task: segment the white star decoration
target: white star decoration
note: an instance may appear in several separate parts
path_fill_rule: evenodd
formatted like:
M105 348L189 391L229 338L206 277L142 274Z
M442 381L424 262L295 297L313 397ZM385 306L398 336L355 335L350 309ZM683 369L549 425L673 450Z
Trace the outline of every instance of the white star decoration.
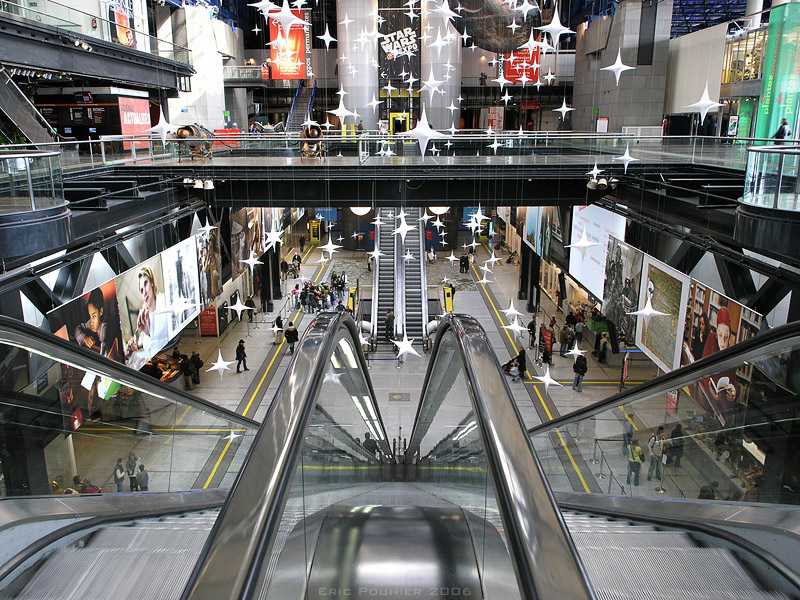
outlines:
M669 313L661 312L653 309L650 298L648 297L644 308L633 312L629 312L625 314L635 316L642 317L646 326L649 325L650 318L657 316L669 316Z
M578 348L578 345L577 340L573 348L569 351L564 354L572 356L574 357L574 361L576 361L578 356L580 356L586 353L586 351L583 351Z
M219 349L218 359L210 368L205 371L207 372L218 371L221 381L223 378L223 371L231 370L229 365L233 364L237 361L224 361L220 350Z
M511 299L509 308L501 311L505 314L507 318L515 318L523 314L516 310L513 301Z
M564 120L568 112L575 110L574 108L570 107L567 106L566 102L566 98L564 98L562 102L562 106L561 107L557 109L553 109L554 112L558 112L562 114L561 115L562 120Z
M616 84L618 87L619 83L620 76L624 71L631 70L635 70L635 67L629 66L623 64L621 58L621 49L618 49L618 55L616 60L614 64L607 67L600 68L604 71L610 71L614 73L616 78Z
M578 242L565 246L567 248L575 248L581 255L582 259L585 258L585 254L587 249L593 246L600 246L600 243L592 242L588 241L585 226Z
M546 367L546 371L545 375L540 377L538 376L532 377L545 384L546 393L549 389L550 385L563 386L559 383L550 376L549 365Z
M598 168L596 161L595 161L593 169L585 174L590 176L594 179L598 178L596 177L604 170Z
M626 150L624 155L617 157L613 157L613 160L623 162L624 166L624 172L627 173L627 169L630 162L631 162L640 160L633 157L629 154L629 147L626 143Z
M551 21L548 25L535 28L550 34L552 45L557 48L560 41L560 37L565 34L576 33L567 27L563 26L560 20L559 7L555 6L554 14Z
M403 242L405 242L405 237L407 232L415 229L415 227L407 223L404 216L401 219L401 223L398 227L393 230L393 235L400 235Z
M407 132L398 135L402 135L412 137L418 141L421 155L424 159L428 143L432 139L441 139L447 136L436 131L429 126L426 114L425 106L423 104L421 116L415 127Z
M487 260L483 262L487 263L491 263L492 268L496 263L502 262L502 259L495 256L494 250L492 250L492 254L491 257ZM512 307L513 305L513 300L512 302Z
M172 134L176 132L179 126L170 124L165 118L162 109L160 112L159 121L157 125L145 130L147 132L156 133L160 135L163 144L165 144L167 134Z
M202 231L207 235L209 235L211 231L218 228L217 226L210 225L210 222L207 217L206 221L206 225L199 229Z
M687 106L684 108L690 108L700 112L701 118L701 124L705 119L706 115L711 108L720 107L724 105L722 104L711 100L708 90L708 81L706 83L703 94L700 100L697 102Z
M228 310L233 310L237 312L237 315L240 321L241 319L241 313L246 310L253 310L253 308L247 306L241 303L241 298L237 297L237 302L233 305L228 307L227 306Z
M330 50L330 43L338 41L330 35L328 25L326 22L324 35L317 36L317 38L325 42L326 50Z
M403 340L399 342L395 340L391 340L397 347L397 352L398 358L406 354L413 354L419 357L420 356L417 351L413 349L412 345L415 339L408 339L405 335Z
M249 265L251 269L251 274L256 264L264 264L259 260L255 256L254 251L251 249L249 258L238 261L240 262Z
M281 10L276 14L269 14L268 17L280 24L283 29L284 36L288 37L290 28L294 25L306 25L310 26L310 24L304 21L293 14L288 0L284 0Z
M527 333L528 329L520 325L518 319L515 317L513 322L509 325L502 327L505 329L511 330L518 336L523 333Z
M329 239L328 243L319 247L319 249L330 254L331 256L341 248L342 246L334 244L332 241L330 234L329 235Z

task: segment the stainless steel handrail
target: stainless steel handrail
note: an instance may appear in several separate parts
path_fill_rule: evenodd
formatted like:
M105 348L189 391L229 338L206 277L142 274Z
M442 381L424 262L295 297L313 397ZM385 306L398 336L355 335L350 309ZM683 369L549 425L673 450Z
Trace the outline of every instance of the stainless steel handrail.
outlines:
M428 320L428 307L427 262L427 256L425 246L425 237L426 231L424 222L418 220L419 233L420 273L421 279L420 283L421 287L421 294L422 334L423 341L428 338L427 330ZM428 210L423 207L423 214ZM426 344L424 347L427 348Z
M800 322L793 322L755 336L681 368L625 391L528 430L529 435L539 435L560 427L594 416L606 411L680 388L706 378L711 374L738 368L745 362L753 361L790 348L789 341L793 341L800 346Z
M370 330L371 334L371 340L370 349L374 348L377 342L378 332L378 320L379 318L378 311L379 291L380 257L372 259L373 275L372 303L371 308L371 326ZM373 250L380 250L380 233L381 225L374 225L375 231L374 245ZM379 211L375 210L376 220L379 215Z
M229 498L222 510L181 597L185 600L250 598L256 596L260 571L268 562L278 531L310 423L330 360L340 339L348 338L355 349L360 372L367 374L367 364L362 351L356 324L350 315L342 313L321 313L312 320L295 353L234 484ZM392 455L371 383L365 375L370 397L381 428L384 454Z
M163 400L187 405L223 420L253 430L259 428L260 423L201 398L186 393L180 390L162 383L149 376L128 368L107 358L23 322L0 315L0 343L31 351L56 361L68 364L82 371L87 371L110 379L122 385L131 387Z
M498 506L505 530L521 596L529 600L567 598L572 600L591 599L596 597L538 459L486 333L472 316L450 314L441 321L425 380L407 458L416 453L431 421L431 410L437 411L442 402L440 381L432 385L439 369L448 367L439 360L460 360L466 377L474 415L486 453L488 465L495 488ZM439 356L439 349L448 336L453 342L457 355Z
M395 325L394 338L398 337L398 332L403 332L403 339L407 338L406 325L406 311L405 292L406 288L405 279L405 261L402 254L403 243L399 235L394 234L394 264L395 276L394 280L395 284L394 296L395 312Z

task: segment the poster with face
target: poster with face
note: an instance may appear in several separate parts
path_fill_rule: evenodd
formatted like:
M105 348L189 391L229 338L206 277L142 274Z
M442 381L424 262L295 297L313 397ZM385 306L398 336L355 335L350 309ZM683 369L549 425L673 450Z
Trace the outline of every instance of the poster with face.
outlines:
M249 256L247 216L246 208L234 213L230 215L231 239L231 246L232 278L234 279L240 275L248 266L239 261L246 260Z
M250 250L259 259L264 252L264 239L263 210L260 206L256 208L246 208L247 228L247 236L248 250L246 258L250 257Z
M157 255L119 276L115 279L119 303L125 365L138 370L169 342L169 319L170 315L164 290L161 256Z
M663 371L668 372L679 367L685 321L684 317L690 281L688 276L645 254L643 262L642 275L637 310L644 309L649 298L653 310L667 314L663 316L653 316L648 319L638 315L636 327L636 343L655 363Z
M123 362L122 343L120 331L120 319L115 281L111 280L76 299L49 312L47 316L51 330L61 337L118 362Z
M222 290L221 269L221 255L219 229L214 229L208 232L201 231L195 236L200 274L200 300L203 307L209 306L220 294Z
M605 268L605 280L603 298L603 312L609 321L615 324L623 337L632 344L635 340L636 324L636 316L626 314L637 310L644 253L610 235L608 244Z
M689 288L681 364L685 365L720 351L757 334L763 324L763 316L696 280L692 280ZM754 365L748 364L737 370L718 374L690 388L690 394L697 404L723 424L731 424L737 412L736 405L747 405Z
M167 316L169 320L168 328L169 338L175 337L187 323L199 315L200 309L198 262L197 247L192 237L163 251L161 257L166 303L169 312Z

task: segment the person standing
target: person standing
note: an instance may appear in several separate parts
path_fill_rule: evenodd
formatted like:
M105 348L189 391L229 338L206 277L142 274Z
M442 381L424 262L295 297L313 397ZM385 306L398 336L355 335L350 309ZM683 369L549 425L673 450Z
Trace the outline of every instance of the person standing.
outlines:
M598 355L598 363L605 363L607 359L607 352L610 347L610 343L607 332L602 332L600 339Z
M147 472L144 464L139 464L139 471L137 475L137 481L140 491L149 491L149 473Z
M385 328L385 337L386 341L391 341L394 336L394 331L395 317L393 311L388 308L384 322Z
M537 325L535 316L532 316L530 321L527 326L529 334L529 348L533 348L535 344L536 336Z
M657 479L661 479L662 475L661 470L661 466L664 448L664 426L659 426L656 432L650 436L648 443L650 462L647 479L649 481L651 481L654 471Z
M237 369L236 373L241 373L240 369L243 365L244 371L249 371L248 367L247 369L246 358L247 356L245 348L245 341L240 339L237 346L236 351Z
M196 351L193 351L190 360L193 364L195 368L195 372L192 378L192 380L195 385L199 385L200 381L200 369L204 366L204 362Z
M565 357L566 352L568 348L569 342L569 336L568 327L565 325L560 331L559 337L559 341L560 345L559 352L560 357Z
M579 348L583 339L583 335L586 325L582 320L575 323L575 338Z
M131 450L125 464L125 470L129 480L130 492L138 491L137 471L140 461L133 450Z
M116 491L119 493L124 492L123 487L125 479L125 471L122 458L118 458L113 473L113 479L116 486Z
M629 417L625 414L623 425L623 435L622 454L627 456L628 452L628 448L632 439L633 434L634 430L633 425Z
M274 323L275 330L274 337L274 343L279 344L283 341L284 329L284 325L282 317L279 313L275 318Z
M786 118L782 118L780 124L779 128L773 136L774 139L779 140L775 145L781 145L785 142L782 141L787 138L791 135L791 131L789 127L788 122Z
M288 263L285 258L283 259L282 259L280 263L280 267L281 279L283 280L287 280L288 278L289 267Z
M184 389L188 391L194 389L194 383L193 379L196 369L192 361L184 354L181 359L180 366L181 372L184 377Z
M298 330L294 327L293 322L289 322L289 324L285 332L285 339L289 346L289 350L290 354L294 354L295 345L299 338Z
M641 463L645 461L644 454L636 439L632 439L628 447L628 468L626 484L631 485L631 475L634 474L634 480L633 485L638 487L640 480L640 473Z
M304 250L306 239L304 235L301 235L299 238L300 253L303 254Z
M577 358L573 366L573 370L575 374L573 385L573 389L580 393L582 390L582 383L588 368L587 360L583 355L577 356Z
M459 261L460 269L460 273L468 273L469 269L469 260L467 254L463 251Z
M674 458L674 465L676 468L680 468L684 447L684 432L680 423L678 423L673 430L670 436L670 447L671 453Z

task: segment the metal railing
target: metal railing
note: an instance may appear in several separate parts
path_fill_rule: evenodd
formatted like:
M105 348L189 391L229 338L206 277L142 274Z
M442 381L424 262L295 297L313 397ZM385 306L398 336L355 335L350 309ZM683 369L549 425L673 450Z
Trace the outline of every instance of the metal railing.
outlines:
M64 196L59 152L17 152L8 153L0 151L0 214L27 212L46 209L66 204Z
M760 207L791 211L800 211L800 144L784 145L752 146L748 148L749 154L746 175L744 193L741 200L743 204Z
M61 29L75 42L76 48L87 44L86 50L90 49L87 40L98 39L122 45L191 66L191 49L152 36L148 34L134 29L132 21L128 24L115 22L101 16L79 10L52 0L41 0L35 9L10 0L4 0L0 5L0 13L6 13L31 21Z

